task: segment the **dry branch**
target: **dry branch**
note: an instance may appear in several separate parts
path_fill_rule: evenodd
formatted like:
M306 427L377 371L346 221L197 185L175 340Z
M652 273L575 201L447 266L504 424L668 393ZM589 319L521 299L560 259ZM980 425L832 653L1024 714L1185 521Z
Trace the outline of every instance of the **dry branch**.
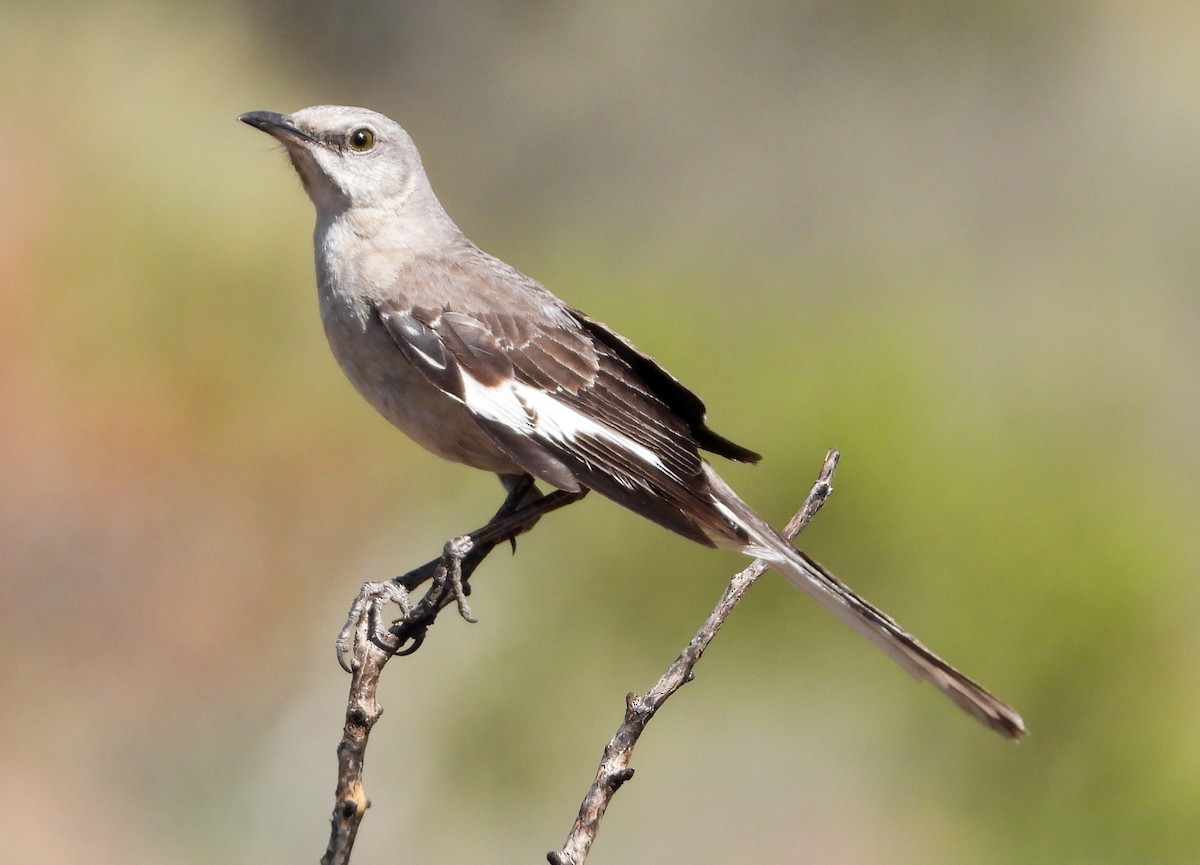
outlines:
M634 747L646 726L668 698L693 678L694 668L708 645L744 595L768 566L760 558L734 576L715 607L691 641L675 661L645 695L627 694L624 718L605 750L592 784L585 795L577 817L566 842L561 849L547 854L547 860L553 865L583 865L613 795L635 773L629 765ZM804 528L832 492L831 479L840 455L832 448L827 454L822 470L803 505L781 533L790 540Z
M410 654L420 646L441 609L455 602L462 616L472 622L465 598L469 591L468 579L492 549L531 529L544 514L578 500L582 495L560 492L542 496L529 486L514 490L498 513L480 530L447 542L442 556L386 583L366 583L356 600L338 642L339 661L352 675L342 739L338 747L338 778L330 839L321 865L348 865L358 828L369 804L362 782L366 748L372 728L383 712L375 698L382 669L393 655ZM636 742L655 713L670 696L692 678L695 665L732 610L767 566L759 559L734 577L700 630L659 681L642 697L627 695L625 717L608 746L564 847L546 855L551 865L583 865L612 796L634 774L629 762ZM805 503L783 531L789 539L802 530L831 493L831 478L840 455L831 449ZM389 601L399 603L404 615L389 627L382 627L382 610ZM428 582L430 586L415 604L408 593Z

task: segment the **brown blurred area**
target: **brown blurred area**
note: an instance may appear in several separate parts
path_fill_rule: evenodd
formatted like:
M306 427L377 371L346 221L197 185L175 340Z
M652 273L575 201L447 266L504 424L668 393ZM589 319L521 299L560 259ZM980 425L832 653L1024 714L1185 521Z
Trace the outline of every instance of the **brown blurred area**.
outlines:
M367 105L395 117L414 135L443 204L475 240L646 347L706 399L715 429L766 454L765 466L720 468L748 500L779 522L801 501L828 445L844 452L833 499L805 535L805 546L847 581L1024 712L1033 736L1012 749L962 718L784 585L764 579L714 644L693 683L650 725L590 862L1192 863L1200 847L1200 682L1196 628L1200 509L1200 160L1200 18L1190 3L521 3L134 2L34 4L13 0L0 13L0 825L5 863L268 863L318 859L326 838L345 682L331 644L356 588L432 558L446 538L481 523L502 498L495 480L435 461L377 419L342 380L324 345L313 298L310 208L279 149L234 121L239 112L333 102ZM539 525L513 558L497 555L475 581L475 626L446 618L419 654L389 667L366 780L371 799L356 862L538 861L563 838L628 691L646 689L689 638L739 560L691 547L593 498Z

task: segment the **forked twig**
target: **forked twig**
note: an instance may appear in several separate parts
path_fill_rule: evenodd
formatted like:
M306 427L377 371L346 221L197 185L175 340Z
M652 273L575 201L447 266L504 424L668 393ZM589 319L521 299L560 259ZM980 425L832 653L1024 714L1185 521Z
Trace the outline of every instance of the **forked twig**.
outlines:
M383 712L375 698L382 669L392 656L412 653L421 645L428 629L443 608L456 602L463 617L471 621L465 599L469 577L493 548L530 530L544 514L578 500L583 494L556 492L542 497L526 488L511 497L487 525L467 536L447 542L442 556L389 582L364 585L338 642L339 660L352 674L342 739L337 749L339 766L335 808L331 820L331 834L321 865L347 865L360 823L369 805L362 783L365 754L371 730ZM651 718L671 695L690 680L702 653L747 590L766 569L766 564L759 559L734 577L700 630L659 681L642 697L627 695L625 718L609 744L563 849L546 854L551 865L583 865L613 794L634 773L629 763L635 744ZM790 540L808 523L832 491L831 478L840 455L830 449L817 480L803 505L782 532ZM381 627L382 610L389 601L399 602L404 616L389 627ZM427 582L429 587L419 601L412 603L408 593Z
M583 865L600 826L601 821L614 794L635 772L629 765L635 745L648 723L669 697L692 679L694 668L708 645L746 592L768 567L764 560L758 559L734 576L715 607L691 641L665 673L645 695L627 694L624 718L605 749L594 779L585 796L574 824L563 847L546 855L552 865ZM832 492L832 476L840 456L837 451L831 449L827 454L821 472L802 506L781 532L790 541L807 525Z

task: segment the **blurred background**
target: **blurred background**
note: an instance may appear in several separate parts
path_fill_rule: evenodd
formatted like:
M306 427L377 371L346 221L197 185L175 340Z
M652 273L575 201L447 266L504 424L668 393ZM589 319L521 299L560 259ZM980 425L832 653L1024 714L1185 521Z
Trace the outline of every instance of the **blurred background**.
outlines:
M334 664L333 640L360 582L390 577L437 554L445 538L480 524L502 498L494 479L432 459L378 419L343 380L324 344L313 296L310 207L279 146L234 120L240 112L334 102L376 107L410 129L445 206L474 240L645 347L706 398L713 428L766 454L762 467L720 467L746 499L779 524L800 504L829 445L844 452L833 498L802 539L806 548L934 648L1019 708L1032 736L1015 748L977 726L775 577L765 577L722 631L689 684L650 725L590 862L1194 863L1200 850L1200 450L1200 159L1200 19L1194 2L942 2L393 2L8 3L0 13L0 820L6 863L316 862L325 846L347 679ZM597 498L546 519L512 557L498 553L475 578L474 627L446 616L419 653L388 667L365 780L373 805L360 835L355 862L536 862L562 842L629 690L647 689L687 641L741 559L691 546Z

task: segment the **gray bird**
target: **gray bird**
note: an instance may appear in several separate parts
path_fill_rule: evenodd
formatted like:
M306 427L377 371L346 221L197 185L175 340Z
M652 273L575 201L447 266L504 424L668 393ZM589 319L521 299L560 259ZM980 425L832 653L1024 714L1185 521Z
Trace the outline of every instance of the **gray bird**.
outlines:
M677 533L705 545L733 549L762 560L878 646L916 678L930 682L978 720L1012 740L1025 734L1022 718L1009 707L932 653L891 619L786 540L744 503L699 454L703 450L738 461L756 462L760 456L709 429L703 402L652 359L605 325L566 305L539 283L476 247L446 214L431 187L412 139L396 122L368 109L319 105L288 115L259 111L238 118L282 142L316 210L314 246L321 319L334 356L358 392L391 423L441 458L496 473L510 490L529 475L561 491L595 491Z

